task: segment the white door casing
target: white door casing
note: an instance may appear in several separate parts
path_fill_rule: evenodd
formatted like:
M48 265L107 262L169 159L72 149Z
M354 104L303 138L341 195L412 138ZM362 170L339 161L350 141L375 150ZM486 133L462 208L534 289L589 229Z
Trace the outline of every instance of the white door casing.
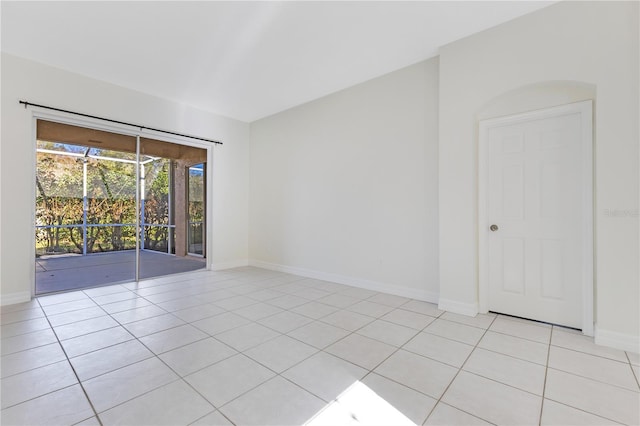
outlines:
M481 312L493 311L581 329L587 335L593 335L593 186L592 107L591 100L537 111L480 122L479 174L479 307ZM492 232L489 227L495 224L499 228Z

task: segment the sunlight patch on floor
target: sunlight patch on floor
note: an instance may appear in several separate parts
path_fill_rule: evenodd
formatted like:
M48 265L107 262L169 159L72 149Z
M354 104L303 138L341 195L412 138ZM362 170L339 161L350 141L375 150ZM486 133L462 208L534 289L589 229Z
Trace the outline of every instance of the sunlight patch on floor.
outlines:
M307 426L336 426L364 424L386 426L390 425L399 426L416 425L401 412L363 383L357 381L341 394L337 399L333 401L306 423Z

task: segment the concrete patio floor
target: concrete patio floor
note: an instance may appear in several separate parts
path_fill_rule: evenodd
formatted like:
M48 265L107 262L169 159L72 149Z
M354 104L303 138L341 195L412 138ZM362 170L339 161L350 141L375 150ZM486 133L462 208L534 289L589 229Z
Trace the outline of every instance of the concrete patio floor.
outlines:
M36 294L41 294L97 286L126 281L133 281L135 277L135 250L92 254L87 256L75 255L36 259ZM180 257L149 251L140 251L140 279L192 271L206 267L205 259L194 257Z

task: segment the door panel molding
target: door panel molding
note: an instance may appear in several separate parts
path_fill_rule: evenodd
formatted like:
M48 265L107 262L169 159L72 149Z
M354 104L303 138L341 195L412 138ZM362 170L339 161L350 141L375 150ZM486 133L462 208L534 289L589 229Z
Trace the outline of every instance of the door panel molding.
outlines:
M489 291L489 221L489 134L490 129L503 126L524 123L531 121L573 114L580 114L581 141L583 152L581 166L582 177L581 194L581 211L584 216L584 223L581 230L583 242L580 255L582 260L582 331L584 335L593 336L594 330L594 272L594 249L593 245L594 231L593 211L594 207L593 158L592 100L588 100L499 118L483 120L479 122L478 171L478 252L479 272L478 295L479 311L486 313L490 308ZM514 140L513 149L517 149L518 145Z

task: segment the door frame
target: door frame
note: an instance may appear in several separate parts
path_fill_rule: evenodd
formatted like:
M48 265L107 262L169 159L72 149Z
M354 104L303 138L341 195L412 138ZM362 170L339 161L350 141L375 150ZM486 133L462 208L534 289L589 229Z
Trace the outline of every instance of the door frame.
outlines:
M150 130L128 125L112 123L95 118L86 118L63 112L52 112L47 109L34 106L31 110L31 142L32 146L31 161L34 166L32 172L32 200L36 199L37 191L36 187L37 163L37 120L44 120L115 133L139 138L146 137L166 142L205 149L207 153L206 158L207 166L205 176L205 182L206 188L212 188L213 174L214 148L213 144L195 139ZM31 242L31 266L30 270L31 286L31 298L36 297L36 260L35 255L36 243L32 233ZM205 217L210 218L206 223L205 233L212 232L213 196L206 196ZM35 230L35 202L31 202L30 206L31 228ZM212 252L212 238L207 238L205 242L207 254ZM207 256L205 270L213 270L212 256ZM139 186L137 190L139 196Z
M478 255L479 274L478 289L479 312L486 313L489 309L489 256L488 252L489 242L488 194L489 170L489 132L491 128L571 114L580 114L581 122L581 140L583 151L583 155L581 167L583 179L581 191L582 195L582 211L585 219L582 234L584 243L582 247L582 333L588 336L593 336L594 332L594 193L593 166L593 101L589 100L523 113L479 121L478 170Z

